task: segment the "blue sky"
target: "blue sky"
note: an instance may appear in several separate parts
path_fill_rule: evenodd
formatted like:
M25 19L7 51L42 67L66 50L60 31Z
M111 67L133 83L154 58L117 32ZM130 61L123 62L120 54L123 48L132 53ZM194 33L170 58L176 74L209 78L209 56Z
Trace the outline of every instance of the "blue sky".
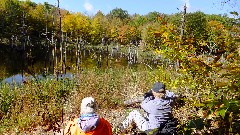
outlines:
M182 8L185 2L187 5L187 12L201 11L207 14L220 14L229 13L232 9L236 8L236 4L240 4L239 0L235 0L237 1L234 8L233 8L228 4L224 5L226 6L221 6L221 1L224 1L222 0L60 0L60 7L68 10L74 12L79 12L84 13L88 15L93 15L98 11L100 10L105 14L109 13L111 10L117 7L128 11L129 14L132 14L137 13L143 15L144 15L150 12L155 11L162 13L170 14L179 12ZM30 0L37 3L49 2L48 3L55 5L57 5L57 0Z

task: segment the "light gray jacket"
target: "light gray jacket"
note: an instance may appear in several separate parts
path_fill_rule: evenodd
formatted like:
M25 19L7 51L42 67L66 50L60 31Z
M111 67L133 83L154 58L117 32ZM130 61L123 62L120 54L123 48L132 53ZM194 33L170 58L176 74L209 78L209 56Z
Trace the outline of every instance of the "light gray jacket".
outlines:
M161 123L163 123L172 118L172 106L174 99L178 96L171 92L170 92L166 90L166 93L164 98L158 98L148 97L141 103L141 107L148 113L149 124L149 128L151 129L158 128L160 127Z

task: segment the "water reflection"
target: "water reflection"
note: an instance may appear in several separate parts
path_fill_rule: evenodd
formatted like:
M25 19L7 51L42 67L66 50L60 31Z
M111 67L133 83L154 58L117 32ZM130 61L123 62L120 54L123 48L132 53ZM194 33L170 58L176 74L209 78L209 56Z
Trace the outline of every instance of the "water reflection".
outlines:
M28 45L24 51L20 51L15 49L8 45L0 45L0 82L11 82L15 81L17 83L22 82L27 79L38 78L46 77L46 76L50 77L54 74L55 75L70 76L74 73L83 69L94 68L100 68L104 69L108 68L129 67L133 67L143 66L147 67L154 68L162 62L162 60L158 60L152 57L140 56L137 48L128 48L123 51L121 49L118 45L111 47L102 46L102 47L95 48L83 46L68 46L65 51L67 53L61 54L59 47L55 51L53 47L39 45L31 46L31 49Z
M32 78L33 77L28 77L24 76L21 74L16 74L18 75L14 75L3 80L2 83L8 83L21 84L24 80Z
M19 85L27 81L28 80L38 80L38 81L46 78L46 76L44 76L41 74L33 76L32 75L26 76L28 75L16 74L18 75L14 75L10 77L4 79L4 81L3 79L1 83L14 84ZM56 78L60 79L64 79L66 78L71 79L73 78L73 74L69 72L65 73L67 74L59 74L56 76L52 75L48 75L47 78L51 79Z

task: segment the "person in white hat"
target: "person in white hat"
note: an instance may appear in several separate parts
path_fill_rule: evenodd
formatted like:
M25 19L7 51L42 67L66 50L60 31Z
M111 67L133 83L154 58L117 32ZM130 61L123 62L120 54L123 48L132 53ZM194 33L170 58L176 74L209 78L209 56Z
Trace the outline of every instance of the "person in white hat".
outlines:
M74 120L69 122L65 129L64 133L67 135L93 135L97 134L102 135L112 135L112 128L109 122L102 117L99 116L96 112L97 108L98 108L94 98L92 97L87 97L83 99L82 98L80 113L80 117L75 119Z

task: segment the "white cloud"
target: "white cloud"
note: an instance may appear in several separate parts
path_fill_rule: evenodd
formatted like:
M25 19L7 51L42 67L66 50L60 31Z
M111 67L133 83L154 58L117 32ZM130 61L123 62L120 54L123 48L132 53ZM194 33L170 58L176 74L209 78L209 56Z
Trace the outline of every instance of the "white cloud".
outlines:
M89 12L93 12L94 7L93 6L91 3L87 2L85 2L84 5L85 10L87 10Z

